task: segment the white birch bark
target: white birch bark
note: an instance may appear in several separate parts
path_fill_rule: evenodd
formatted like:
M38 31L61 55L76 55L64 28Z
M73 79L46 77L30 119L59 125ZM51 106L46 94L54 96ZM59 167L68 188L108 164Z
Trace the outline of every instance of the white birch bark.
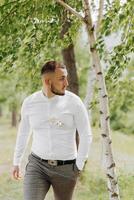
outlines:
M93 67L91 67L88 74L88 80L86 94L84 101L84 103L86 107L86 108L88 111L90 122L92 118L92 103L93 99L94 87L96 78L95 77L95 71ZM103 14L104 0L100 0L99 3L99 7L97 20L97 24L95 29L96 35L97 37L99 32L99 31L102 18L103 18Z
M103 71L100 60L99 55L95 47L96 40L95 37L94 28L92 22L91 14L90 11L89 2L88 0L84 0L85 17L85 21L88 34L89 38L91 55L92 55L92 59L93 65L95 69L98 83L99 87L98 89L99 91L100 113L100 118L101 124L103 144L105 156L106 166L106 172L108 184L109 198L111 200L116 200L120 199L119 195L119 191L117 181L115 170L115 163L113 157L111 142L110 132L109 113L108 102L108 98Z
M101 134L104 147L106 166L106 174L108 183L109 199L112 200L118 200L120 199L118 186L116 174L115 169L115 161L114 163L112 148L111 143L112 143L110 135L110 128L109 117L108 98L104 75L103 76L103 71L100 60L99 55L95 47L96 40L95 37L95 31L92 23L92 19L90 11L89 1L87 0L83 0L84 6L85 17L83 18L80 14L65 3L64 2L60 0L55 0L62 5L71 12L78 17L85 23L88 35L90 47L90 51L91 53L93 66L95 70L98 83L99 87L98 88L99 94L100 112L100 116L101 128L102 132Z
M94 88L95 80L96 80L94 68L92 67L90 67L88 74L88 79L87 88L86 95L84 101L85 106L88 111L88 113L90 121L91 121L92 117L92 112L91 114L92 110L92 104L93 98Z
M100 0L99 3L99 8L97 20L96 31L96 35L98 35L100 28L101 23L103 16L103 10L104 4L104 0Z

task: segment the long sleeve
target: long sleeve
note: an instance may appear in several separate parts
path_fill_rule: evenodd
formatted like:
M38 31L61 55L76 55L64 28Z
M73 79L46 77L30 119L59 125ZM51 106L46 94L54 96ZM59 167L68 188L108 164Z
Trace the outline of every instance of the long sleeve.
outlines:
M18 129L16 144L14 154L13 164L16 165L20 165L21 159L24 152L24 150L26 146L28 138L30 131L29 119L27 114L26 113L26 102L25 99L22 105L21 112L21 119Z
M83 169L85 161L87 160L90 147L90 145L92 141L92 134L90 125L87 111L84 105L81 100L80 100L76 110L75 116L75 120L76 128L77 128L80 140L79 144L77 157L76 162L77 167L81 170Z

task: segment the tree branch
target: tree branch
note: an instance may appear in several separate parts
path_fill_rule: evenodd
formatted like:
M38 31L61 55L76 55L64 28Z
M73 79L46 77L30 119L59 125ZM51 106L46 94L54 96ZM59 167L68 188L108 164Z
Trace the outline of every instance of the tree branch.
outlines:
M80 14L74 9L67 4L61 0L55 0L56 2L62 5L65 9L69 11L76 16L81 20L83 21L81 22L86 22L84 20L84 16L83 18L81 14Z
M96 30L96 34L97 36L100 29L101 22L103 17L103 10L104 4L104 0L100 0L99 3L99 8L97 21Z
M94 32L94 27L92 22L92 18L90 8L89 1L88 0L84 0L84 8L85 16L84 21L85 19L86 24L88 24L88 28L89 28L91 32Z

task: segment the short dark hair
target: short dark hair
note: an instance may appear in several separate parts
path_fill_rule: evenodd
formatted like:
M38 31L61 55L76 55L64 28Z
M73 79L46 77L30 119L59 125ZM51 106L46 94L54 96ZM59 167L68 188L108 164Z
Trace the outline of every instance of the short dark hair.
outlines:
M57 68L61 68L66 69L66 66L63 64L56 61L49 61L45 63L41 69L41 75L52 72L52 73L55 72L56 67Z

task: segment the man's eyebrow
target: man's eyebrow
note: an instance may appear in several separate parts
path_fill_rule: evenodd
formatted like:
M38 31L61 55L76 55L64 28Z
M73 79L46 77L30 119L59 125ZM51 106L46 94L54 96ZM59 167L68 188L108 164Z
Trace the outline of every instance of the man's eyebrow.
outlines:
M59 78L65 78L67 76L63 75L61 76L57 77Z
M62 77L67 77L68 76L68 72L66 75L59 76L59 78Z

